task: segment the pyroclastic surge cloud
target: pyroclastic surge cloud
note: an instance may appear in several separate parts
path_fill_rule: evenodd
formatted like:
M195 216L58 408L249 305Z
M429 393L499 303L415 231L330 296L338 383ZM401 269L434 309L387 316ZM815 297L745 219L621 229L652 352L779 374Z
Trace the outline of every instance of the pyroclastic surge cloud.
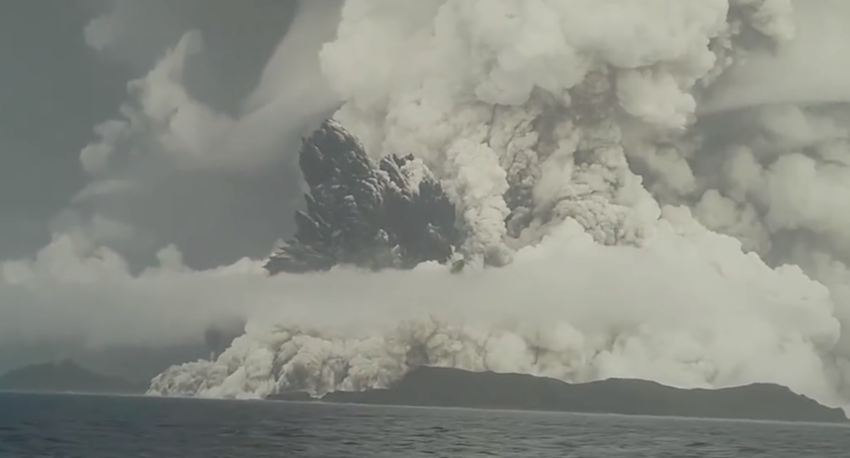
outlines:
M187 33L131 92L139 105L82 154L85 166L101 172L108 157L154 141L179 166L250 172L265 161L282 133L339 106L333 118L358 139L375 161L391 154L412 155L429 168L453 201L465 236L457 250L468 266L454 275L448 266L427 262L409 270L364 271L342 265L323 273L266 275L261 258L209 270L191 270L180 261L178 246L162 250L160 266L133 273L117 252L94 243L86 231L62 233L34 259L5 263L0 290L20 305L8 311L20 320L0 320L0 339L15 332L32 339L50 335L84 336L88 343L175 341L203 326L199 316L245 315L247 331L216 358L173 366L152 381L151 394L217 397L263 397L276 391L305 390L314 393L384 387L418 364L545 375L571 381L634 376L682 387L720 387L772 381L831 405L850 406L850 335L842 330L850 321L850 114L850 32L845 32L850 10L843 0L403 0L347 0L338 14L303 7L279 49L316 58L295 60L290 78L278 52L239 116L224 117L183 93L178 69L203 43L197 33ZM55 310L63 302L52 329L30 316L28 309ZM262 114L281 106L291 115L295 99L305 114L295 121ZM334 30L299 49L295 39L314 30Z

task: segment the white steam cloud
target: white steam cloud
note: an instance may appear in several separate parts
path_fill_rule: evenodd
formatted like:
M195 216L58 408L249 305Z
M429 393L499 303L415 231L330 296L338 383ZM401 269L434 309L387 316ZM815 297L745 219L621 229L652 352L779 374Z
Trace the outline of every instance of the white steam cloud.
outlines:
M365 273L341 268L322 274L265 276L255 260L204 272L187 269L174 248L161 252L160 267L135 275L116 252L90 245L79 234L59 236L33 260L4 263L0 280L4 319L0 321L0 337L40 339L66 333L100 343L137 338L180 339L204 318L243 312L249 319L245 334L216 359L174 366L152 381L151 394L260 398L277 390L298 389L315 393L385 386L418 364L533 373L577 381L617 376L646 378L677 386L720 387L755 382L776 382L831 405L850 406L850 340L842 329L850 323L850 239L845 230L850 190L850 108L845 104L850 88L841 56L812 52L822 46L846 51L850 42L841 25L850 19L850 10L831 0L619 0L615 2L535 0L347 0L338 14L303 14L291 28L324 42L316 66L302 65L292 76L287 67L298 43L285 39L255 91L241 102L246 114L226 116L202 106L180 90L179 68L201 41L188 33L134 90L143 107L83 155L84 164L105 164L115 154L133 155L138 145L161 141L173 166L248 170L267 159L279 133L309 120L335 99L345 101L334 117L360 138L371 154L411 153L424 160L443 181L471 233L462 251L468 258L501 268L473 268L452 276L445 267L427 264L406 272ZM26 318L33 308L55 309L54 303L67 303L52 328ZM279 100L296 121L258 115ZM139 335L112 332L122 320L138 322ZM304 96L292 107L280 94ZM136 131L130 127L152 124L166 129ZM335 36L312 33L337 26Z

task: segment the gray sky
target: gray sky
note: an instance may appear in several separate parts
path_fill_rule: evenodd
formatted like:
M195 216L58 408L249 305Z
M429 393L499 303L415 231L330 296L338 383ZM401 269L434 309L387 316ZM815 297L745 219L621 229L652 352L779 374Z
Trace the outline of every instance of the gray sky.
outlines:
M91 139L94 124L112 115L126 92L125 87L130 74L126 68L106 62L85 44L82 32L93 12L77 1L25 0L5 0L0 7L0 60L3 69L0 73L0 258L30 254L49 240L48 221L68 204L71 196L82 188L84 179L79 163L79 152Z
M51 230L80 231L96 243L115 249L137 266L153 262L156 251L171 243L177 244L191 267L206 267L227 264L243 256L264 256L276 239L289 233L292 205L298 205L300 186L293 152L298 143L277 141L273 157L250 171L200 164L175 168L171 152L149 143L150 131L116 146L112 140L104 142L118 149L106 173L87 177L79 158L85 145L99 141L92 129L110 119L122 119L118 111L123 103L140 103L127 90L128 81L144 77L187 31L201 31L202 50L186 59L179 87L218 116L239 116L240 105L257 84L266 64L285 33L296 7L295 0L252 0L244 3L227 0L5 0L0 8L0 60L3 64L0 91L0 260L30 255L49 241ZM116 183L135 186L132 191L114 191L83 199L73 199L84 187ZM232 150L253 148L250 142L240 141Z
M205 268L229 264L245 256L266 256L276 240L290 233L293 208L301 204L301 185L297 162L298 140L309 126L303 121L305 107L313 103L300 95L317 91L284 89L293 85L286 75L316 73L315 44L331 30L305 31L299 45L292 49L279 46L297 9L297 0L2 0L0 8L0 261L31 258L49 244L54 233L76 234L95 245L113 248L138 269L156 262L156 252L172 243L178 246L190 268ZM70 354L92 366L111 366L126 353L82 355L67 342L0 348L0 373L18 364ZM189 137L203 146L198 151L157 142L158 136L216 132L216 126L191 124L222 121L227 129L219 138ZM169 360L184 361L192 347L183 346L156 349L133 360L147 359L155 366ZM112 150L102 163L80 160L88 144ZM125 123L116 136L99 136L96 126L117 120ZM281 102L260 116L247 116L246 101L260 105ZM188 125L162 128L177 115L189 112ZM159 112L157 97L173 104L171 114ZM262 130L276 132L273 137L254 135ZM121 116L129 108L132 120ZM331 112L326 108L316 117L320 118Z

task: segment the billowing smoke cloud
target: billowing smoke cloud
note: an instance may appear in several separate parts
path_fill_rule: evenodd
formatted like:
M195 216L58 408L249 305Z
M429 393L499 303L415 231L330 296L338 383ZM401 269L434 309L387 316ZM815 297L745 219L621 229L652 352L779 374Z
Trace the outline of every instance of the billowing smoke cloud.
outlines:
M565 224L542 245L521 251L510 265L500 269L453 275L441 267L423 266L416 271L375 275L338 271L323 276L273 277L267 287L281 292L275 319L263 314L216 362L200 362L172 368L153 383L154 392L211 396L262 396L279 389L301 389L317 393L335 389L358 389L386 385L417 364L436 364L478 370L528 372L579 381L615 376L645 377L680 386L723 386L756 381L775 381L834 402L834 387L824 375L831 368L818 355L831 349L839 332L827 290L791 267L775 273L755 258L742 256L735 241L694 227L696 244L689 245L669 228L645 249L604 247L594 242L576 222ZM263 296L260 288L250 293L252 297Z
M91 144L79 152L81 169L91 178L88 186L70 199L70 206L53 221L54 243L37 256L55 265L79 257L99 256L92 251L106 247L122 265L107 267L136 274L159 263L156 253L174 243L188 266L206 268L230 264L245 256L265 257L277 239L291 232L293 206L299 204L301 179L295 160L300 137L338 106L338 102L318 75L317 51L323 42L333 37L339 13L339 2L308 2L301 9L295 0L261 0L246 6L231 1L161 0L142 2L123 0L90 0L94 18L80 35L104 60L104 65L122 65L139 75L128 83L128 100L115 110L115 117L95 127ZM114 326L113 335L138 333L133 343L159 346L179 340L202 341L204 323L218 320L190 300L184 307L185 316L192 316L192 326L171 329L164 340L153 307L106 309L110 318L99 324L88 316L106 304L41 301L42 307L32 306L17 296L14 302L2 301L0 316L20 316L12 307L23 307L29 326L9 332L5 341L34 342L35 336L55 335L60 344L16 347L0 356L0 371L34 352L44 357L76 348L71 343L86 341L89 331L104 323L121 322L124 328ZM144 328L132 323L134 314L144 315L137 322L150 324ZM56 320L65 313L78 318L60 323ZM319 19L326 27L303 27Z
M91 21L84 34L88 43L106 57L146 70L128 85L130 99L121 108L119 116L96 127L97 138L81 152L81 165L91 177L91 184L75 198L72 208L55 223L59 232L75 231L99 245L109 246L131 261L132 266L150 265L153 253L171 243L179 245L189 266L206 267L228 264L246 255L263 256L276 239L290 231L290 211L299 195L300 180L294 160L300 137L311 130L311 126L330 114L338 102L317 75L319 46L334 36L339 7L337 2L308 2L300 9L295 1L259 1L247 6L230 1L205 1L189 0L143 2L119 0L108 2L105 12ZM326 22L328 27L309 27L317 22Z
M135 155L117 140L139 133L130 144L165 143L168 163L178 170L257 170L278 156L267 151L293 123L250 122L288 88L323 79L333 91L303 104L318 108L336 97L346 102L334 117L360 138L371 155L413 154L427 163L449 192L470 235L460 251L477 267L452 275L445 266L426 264L407 272L364 273L341 267L323 274L265 276L256 260L199 272L185 267L173 249L161 253L161 266L135 276L115 252L88 246L83 253L56 247L82 245L75 237L59 238L35 260L4 265L2 292L16 295L14 308L24 326L0 330L0 337L15 331L37 339L44 323L24 321L29 309L59 301L90 306L89 320L79 320L73 333L99 343L134 338L110 331L133 319L143 341L156 321L163 338L179 338L197 317L243 313L250 317L246 333L217 358L173 367L153 381L151 393L231 397L261 397L277 390L326 391L384 386L418 364L537 373L575 381L617 376L648 378L675 385L719 387L759 381L780 383L830 404L850 406L848 347L842 329L850 318L850 279L845 218L849 131L840 77L828 91L806 72L771 75L769 68L788 68L798 57L832 70L826 59L799 50L822 32L835 47L847 45L823 17L850 18L830 0L620 0L614 5L591 1L347 0L337 30L317 55L320 74L288 76L288 38L238 115L212 110L179 90L181 64L202 47L197 35L186 35L134 91L143 103L129 118L159 121L139 132L124 125L83 156L103 168L115 154ZM336 23L337 17L317 13L295 30L316 31ZM78 307L69 305L65 326L49 330L52 335L72 328ZM299 123L320 111L306 110Z
M846 83L850 70L850 59L844 51L850 38L850 33L842 26L844 19L850 15L850 4L841 0L816 0L812 7L799 0L795 0L793 4L794 14L794 38L769 53L758 53L749 55L746 61L728 73L715 89L715 95L700 107L700 112L705 113L764 104L789 103L803 104L845 102L850 101L850 88ZM743 5L764 3L763 11L789 12L792 1L769 2L751 2L736 2Z

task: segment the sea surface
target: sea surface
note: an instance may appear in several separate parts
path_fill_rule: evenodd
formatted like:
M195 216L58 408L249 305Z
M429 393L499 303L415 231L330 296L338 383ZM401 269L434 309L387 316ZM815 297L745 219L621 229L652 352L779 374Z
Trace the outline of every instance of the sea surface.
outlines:
M705 458L760 457L769 458L850 457L850 427L831 425L705 420L526 412L362 406L252 401L226 401L69 395L0 394L0 458L107 458L140 457L160 458L359 457L576 457L588 458L637 457Z

